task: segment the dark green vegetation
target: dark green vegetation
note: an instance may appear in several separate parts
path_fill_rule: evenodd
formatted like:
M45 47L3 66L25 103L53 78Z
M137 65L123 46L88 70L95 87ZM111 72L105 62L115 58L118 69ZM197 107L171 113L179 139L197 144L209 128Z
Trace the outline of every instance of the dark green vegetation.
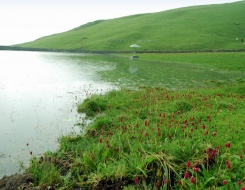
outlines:
M72 30L62 33L44 37L32 42L18 45L22 47L39 48L48 48L76 50L130 50L129 45L135 43L141 46L140 50L144 51L153 50L232 50L245 49L245 46L241 40L245 40L245 19L244 15L245 1L240 2L218 5L197 6L184 8L149 14L143 14L130 16L108 20L101 20L86 24Z
M119 91L112 91L102 96L93 96L77 108L88 114L97 116L94 122L85 130L84 134L75 137L69 136L60 138L60 149L54 153L47 153L42 157L33 159L28 171L32 173L36 184L44 187L49 185L59 189L101 189L106 187L110 189L216 189L239 189L245 185L245 144L244 140L245 130L245 87L243 82L239 84L216 87L173 91L162 88L141 88L134 90L123 89Z

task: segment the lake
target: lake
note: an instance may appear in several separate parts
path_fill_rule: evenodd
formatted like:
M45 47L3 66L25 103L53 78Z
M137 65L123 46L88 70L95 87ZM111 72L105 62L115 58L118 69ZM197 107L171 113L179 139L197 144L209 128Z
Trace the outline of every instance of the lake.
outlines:
M171 89L207 86L214 84L209 81L217 81L221 83L232 82L239 78L244 78L244 74L239 72L229 72L196 66L178 63L166 63L154 61L132 60L118 56L65 53L29 52L5 51L0 51L0 177L18 172L21 166L28 166L28 162L31 156L38 156L47 151L55 151L58 147L58 138L63 135L72 134L76 135L82 129L75 124L83 122L90 122L85 120L85 115L77 113L77 104L93 94L103 94L110 90L123 87L134 88L147 85L154 86L163 86Z

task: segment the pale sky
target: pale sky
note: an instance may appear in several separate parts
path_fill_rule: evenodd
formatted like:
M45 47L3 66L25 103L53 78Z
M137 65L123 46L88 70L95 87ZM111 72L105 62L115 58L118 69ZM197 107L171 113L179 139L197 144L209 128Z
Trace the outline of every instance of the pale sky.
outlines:
M119 0L121 1L113 0L66 0L0 0L0 45L10 45L32 41L38 38L49 35L66 31L79 26L85 23L101 19L111 19L131 15L142 13L147 13L158 12L171 9L196 5L228 3L237 1L239 0L162 0Z

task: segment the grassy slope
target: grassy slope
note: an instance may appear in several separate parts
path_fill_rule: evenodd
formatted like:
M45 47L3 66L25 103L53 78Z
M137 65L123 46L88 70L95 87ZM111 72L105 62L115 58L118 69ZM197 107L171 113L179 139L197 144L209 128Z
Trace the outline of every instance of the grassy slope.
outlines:
M236 41L235 38L245 38L245 18L243 14L245 6L245 1L240 2L218 5L199 6L177 9L156 13L136 15L114 19L101 21L97 21L84 25L72 30L62 33L44 37L32 42L18 45L24 47L48 48L71 49L102 50L129 50L129 44L136 43L141 46L141 50L194 50L217 49L241 49L245 47L241 41Z

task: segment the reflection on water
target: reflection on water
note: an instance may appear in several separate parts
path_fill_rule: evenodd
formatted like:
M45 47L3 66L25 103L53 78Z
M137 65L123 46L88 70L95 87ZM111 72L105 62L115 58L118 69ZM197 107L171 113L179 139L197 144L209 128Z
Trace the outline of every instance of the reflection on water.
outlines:
M0 142L0 177L6 174L18 172L19 162L23 162L26 166L30 157L30 150L36 156L48 150L54 150L58 147L57 140L61 135L73 132L77 133L81 130L74 125L84 119L84 115L78 114L76 110L77 104L87 97L94 93L102 93L113 88L109 83L101 82L95 72L105 68L90 63L80 58L84 55L77 55L73 57L72 54L65 54L25 52L16 52L0 51Z
M154 61L151 62L138 59L136 60L131 60L127 58L122 58L114 56L106 57L101 56L101 59L106 59L111 68L115 68L108 71L101 71L100 74L103 79L120 85L127 86L137 85L164 86L171 89L182 88L195 87L208 86L213 84L209 81L231 82L238 78L244 78L244 74L239 72L227 72L211 69L213 68L205 68L198 66L179 63L175 63Z
M152 62L140 60L132 60L115 56L94 55L59 53L22 52L0 51L0 160L0 177L6 174L14 173L18 171L19 162L23 162L26 166L30 157L30 150L36 156L48 150L54 151L58 145L57 140L60 136L71 132L78 133L80 129L74 125L84 120L84 115L76 113L77 104L94 93L103 93L116 87L114 85L121 86L134 87L139 85L162 86L169 88L183 88L210 85L210 81L232 81L238 78L244 79L244 74L242 73L217 71L212 69L198 67L177 63Z

